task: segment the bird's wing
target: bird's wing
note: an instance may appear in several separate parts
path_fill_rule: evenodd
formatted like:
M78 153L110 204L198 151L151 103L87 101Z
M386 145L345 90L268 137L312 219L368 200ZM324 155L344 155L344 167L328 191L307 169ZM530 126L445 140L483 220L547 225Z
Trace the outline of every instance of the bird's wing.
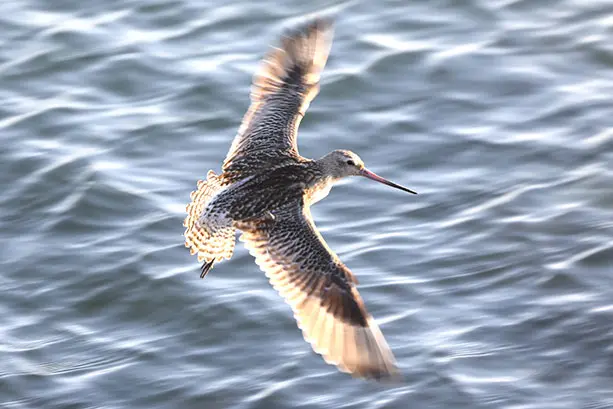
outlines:
M301 203L294 203L272 213L275 220L268 219L258 222L246 222L236 226L244 232L241 238L260 267L266 274L272 285L292 308L296 319L305 339L310 342L315 352L321 354L327 362L338 366L340 370L365 378L387 379L396 377L397 371L394 357L374 319L367 311L355 285L357 281L351 272L338 258L327 245L313 223L309 209Z
M282 39L280 48L273 48L262 62L262 66L253 78L251 93L251 104L234 139L223 165L223 170L227 177L237 176L276 163L285 157L298 157L297 140L297 128L310 103L318 93L320 76L328 57L331 45L333 28L331 21L320 18L284 35Z

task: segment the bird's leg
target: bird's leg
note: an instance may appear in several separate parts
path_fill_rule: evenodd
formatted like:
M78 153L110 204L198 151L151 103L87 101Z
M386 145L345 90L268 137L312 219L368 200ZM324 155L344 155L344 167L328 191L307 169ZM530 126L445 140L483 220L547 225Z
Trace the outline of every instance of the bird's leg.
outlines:
M214 260L206 261L204 262L201 268L201 273L200 278L202 279L206 278L205 277L212 268L215 260L213 259Z

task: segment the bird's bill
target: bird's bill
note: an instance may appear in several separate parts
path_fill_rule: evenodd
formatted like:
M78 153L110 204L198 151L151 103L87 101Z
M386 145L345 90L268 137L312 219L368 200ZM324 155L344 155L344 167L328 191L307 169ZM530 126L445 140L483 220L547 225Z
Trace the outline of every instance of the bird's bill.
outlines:
M365 168L360 171L360 175L370 179L381 183L398 189L413 194L417 194L417 192L392 182L372 172Z

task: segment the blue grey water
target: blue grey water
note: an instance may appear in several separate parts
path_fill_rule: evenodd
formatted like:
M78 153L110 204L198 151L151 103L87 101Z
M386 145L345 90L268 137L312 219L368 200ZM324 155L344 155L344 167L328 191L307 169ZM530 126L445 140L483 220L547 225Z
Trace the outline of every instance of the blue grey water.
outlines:
M453 0L360 2L143 0L121 1L4 0L0 5L0 402L2 408L562 408L613 408L613 3L606 1ZM395 353L406 383L392 386L356 380L325 364L304 342L289 310L241 245L232 260L217 266L204 281L199 279L199 265L182 244L184 209L197 180L220 165L247 107L250 78L268 46L304 16L318 11L337 14L336 38L320 91L302 124L299 142L302 155L316 158L337 147L357 151L373 171L420 192L414 197L364 179L349 179L313 208L315 220L330 245L360 279L359 290Z

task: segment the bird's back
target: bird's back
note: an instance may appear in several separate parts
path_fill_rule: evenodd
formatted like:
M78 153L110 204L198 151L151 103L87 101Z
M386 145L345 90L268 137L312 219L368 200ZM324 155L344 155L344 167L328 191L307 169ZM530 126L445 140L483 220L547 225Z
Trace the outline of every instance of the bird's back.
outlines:
M322 174L314 161L301 161L293 160L278 166L263 170L243 178L229 185L208 205L212 208L218 208L227 210L229 216L235 221L257 218L269 212L273 212L277 209L290 202L299 201L313 188L317 186L317 182L322 179Z

